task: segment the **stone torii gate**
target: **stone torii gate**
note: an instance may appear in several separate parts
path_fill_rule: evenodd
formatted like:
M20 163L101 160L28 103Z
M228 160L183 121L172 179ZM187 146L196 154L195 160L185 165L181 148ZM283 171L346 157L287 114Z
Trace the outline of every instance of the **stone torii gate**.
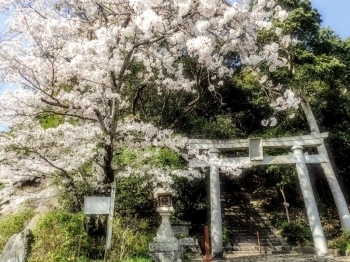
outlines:
M303 147L318 147L324 144L323 140L328 137L328 133L289 137L264 139L258 138L227 140L214 140L190 139L188 145L188 149L209 150L209 155L210 159L218 158L220 151L229 151L245 149L249 148L249 157L226 158L227 163L244 162L249 162L253 165L290 164L296 164L297 172L312 234L313 240L317 255L322 256L328 255L328 250L315 199L307 169L306 164L330 163L327 155L323 152L313 155L308 155L303 153ZM189 166L196 167L210 167L210 192L211 214L211 234L212 256L221 257L223 252L222 241L221 207L220 196L219 167L212 165L207 162L199 160L192 160ZM322 165L322 167L327 177L333 174L332 180L327 179L336 204L342 228L350 230L350 217L348 208L338 182L333 172L329 172L328 165ZM293 153L288 155L268 156L263 156L263 148L291 148Z

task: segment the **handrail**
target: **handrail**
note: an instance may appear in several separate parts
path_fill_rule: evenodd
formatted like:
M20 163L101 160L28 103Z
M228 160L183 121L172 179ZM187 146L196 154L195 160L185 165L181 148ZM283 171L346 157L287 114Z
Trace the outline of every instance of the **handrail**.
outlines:
M259 235L259 233L257 230L257 235L258 243L259 253L261 253L261 247Z
M210 262L210 253L209 238L208 226L205 226L204 229L205 246L205 250L206 262Z

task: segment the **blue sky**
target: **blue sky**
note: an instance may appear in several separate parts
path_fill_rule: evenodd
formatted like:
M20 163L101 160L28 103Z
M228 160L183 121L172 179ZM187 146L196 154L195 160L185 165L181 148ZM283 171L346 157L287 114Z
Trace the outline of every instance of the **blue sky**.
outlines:
M340 37L345 38L350 37L350 0L311 0L313 7L316 8L321 15L321 19L323 20L322 27L329 27L339 35Z

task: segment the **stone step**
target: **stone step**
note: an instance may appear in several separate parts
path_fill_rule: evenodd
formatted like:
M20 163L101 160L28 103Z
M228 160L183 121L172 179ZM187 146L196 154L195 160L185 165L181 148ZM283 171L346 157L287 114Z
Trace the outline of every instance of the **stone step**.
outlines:
M229 231L233 233L231 234L234 236L240 237L249 236L255 238L257 238L257 233L256 231L252 231L244 229L238 230L233 229ZM277 239L277 238L274 234L270 232L271 233L262 233L259 231L258 230L259 234L259 238L273 239Z
M228 242L229 244L238 246L251 245L256 245L259 243L256 241L231 241L233 242Z
M264 223L264 219L260 218L262 217L250 216L246 216L234 215L230 213L231 214L227 215L223 214L222 216L223 220L230 222L234 222L239 223L237 222L246 223Z
M243 245L252 243L254 244L258 244L258 240L256 239L249 240L245 240L233 239L233 240L226 242L229 243L230 243L234 245ZM260 245L273 246L282 246L279 242L275 241L260 241Z
M259 234L260 249L265 252L273 252L282 251L282 245L279 240L271 231L270 227L265 222L268 218L261 216L262 210L257 210L257 202L252 201L248 193L240 188L240 186L231 182L231 186L229 188L226 183L222 183L221 199L222 205L222 218L229 237L228 242L231 242L226 247L227 251L231 250L233 253L240 252L248 252L250 255L253 251L259 254L257 231ZM232 188L236 189L232 193Z
M259 247L257 246L250 246L240 247L235 246L231 247L226 247L225 250L227 252L241 251L240 252L244 251L248 252L253 251L259 251ZM275 247L260 246L260 251L265 253L266 252L282 252L282 247L275 248Z
M248 243L246 244L252 243L256 244L258 243L258 239L256 238L234 238L236 239L232 239L231 242L232 243L236 245L242 245ZM260 245L269 246L282 246L282 245L279 240L263 239L259 239L260 243Z
M254 250L246 251L229 251L225 252L225 262L229 261L228 259L233 256L236 257L244 256L249 255L254 255L259 256L257 255L275 254L286 254L290 252L275 250L265 250L261 248L260 252L259 250L252 251ZM286 261L288 261L287 259Z
M231 243L237 244L244 243L258 243L258 239L256 238L239 239L235 238L237 239L231 239ZM260 239L260 244L263 245L275 245L280 246L281 244L280 242L276 240Z
M235 239L237 241L252 240L258 240L258 239L256 235L247 235L243 236L233 236L228 238L231 239ZM260 236L259 238L260 242L265 241L274 242L279 243L279 242L278 238L274 237L273 238L269 237L264 237Z
M261 227L247 226L242 226L230 225L224 224L226 229L233 231L238 231L247 232L251 233L256 234L256 232L259 232L259 235L273 235L273 234L270 229L267 229L260 226Z
M271 261L277 261L275 262L284 261L313 261L313 255L304 255L306 254L300 255L290 254L290 252L284 252L286 251L281 252L269 251L266 252L262 251L261 252L257 251L251 251L247 252L243 251L237 251L233 252L226 252L223 259L216 258L212 260L216 262L245 261L264 261L262 262ZM192 262L206 262L204 255L203 257L200 257L185 261Z
M254 246L258 246L258 242L228 242L230 243L226 244L226 247L245 247ZM282 248L282 245L272 245L269 243L261 243L260 241L260 246L269 247L273 247L277 249Z
M238 220L232 221L225 219L223 219L223 223L226 227L233 228L244 228L252 230L253 228L257 229L261 231L271 232L271 231L263 222L263 221L252 222L248 222L244 220Z

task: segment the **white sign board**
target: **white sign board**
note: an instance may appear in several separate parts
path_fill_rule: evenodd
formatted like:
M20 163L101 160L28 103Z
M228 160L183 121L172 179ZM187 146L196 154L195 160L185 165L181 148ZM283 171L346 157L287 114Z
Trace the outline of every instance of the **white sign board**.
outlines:
M110 197L106 197L86 196L84 198L84 214L92 215L95 214L109 214L110 206Z

